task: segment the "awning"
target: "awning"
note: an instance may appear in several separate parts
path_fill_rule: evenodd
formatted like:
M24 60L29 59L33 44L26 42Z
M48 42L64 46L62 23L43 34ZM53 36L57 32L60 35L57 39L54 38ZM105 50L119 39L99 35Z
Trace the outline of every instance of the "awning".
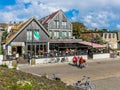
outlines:
M94 43L83 41L82 42L78 42L81 44L93 47L94 48L105 48L106 46L107 45L103 45L95 43Z
M50 43L77 43L81 41L81 39L52 39L51 38Z
M23 42L12 42L11 45L14 46L25 46L25 43Z

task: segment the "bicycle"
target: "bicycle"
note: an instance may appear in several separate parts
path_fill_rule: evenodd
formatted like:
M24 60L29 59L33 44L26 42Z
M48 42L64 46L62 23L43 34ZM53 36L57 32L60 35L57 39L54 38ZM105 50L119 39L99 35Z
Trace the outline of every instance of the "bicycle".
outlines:
M48 63L57 63L61 60L57 57L55 58L56 57L52 58L51 58Z
M49 78L50 80L61 81L61 78L57 77L56 74L52 74Z
M63 57L62 59L61 57L61 62L68 62L68 57Z
M72 86L80 88L87 90L96 90L95 87L96 86L92 83L91 83L89 79L91 78L89 77L83 76L83 77L79 82L78 80L75 84L74 82ZM85 80L84 81L84 82L81 81Z

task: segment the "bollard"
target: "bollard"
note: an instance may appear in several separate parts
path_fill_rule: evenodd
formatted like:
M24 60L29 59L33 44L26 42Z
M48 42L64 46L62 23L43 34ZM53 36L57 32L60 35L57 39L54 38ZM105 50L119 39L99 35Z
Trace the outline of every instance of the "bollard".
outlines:
M35 65L35 63L36 63L34 58L32 58L31 61L31 65Z
M12 64L13 68L17 68L17 60L12 60Z

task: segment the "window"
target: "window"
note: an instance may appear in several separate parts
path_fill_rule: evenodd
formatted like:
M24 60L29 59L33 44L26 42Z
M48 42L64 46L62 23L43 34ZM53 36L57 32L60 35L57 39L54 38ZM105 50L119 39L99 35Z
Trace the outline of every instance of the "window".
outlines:
M40 39L39 29L27 29L27 40L30 41L33 39L31 38L36 39Z
M111 37L111 33L109 33L109 40Z
M54 37L57 38L59 38L59 32L57 31L54 32Z
M32 31L33 30L29 29L27 31L27 40L29 40L27 41L32 40Z
M59 28L59 20L55 20L54 23L55 28Z
M72 36L72 32L70 30L68 33L68 37L71 37Z
M49 31L49 34L51 38L52 36L52 31Z
M62 28L65 29L67 28L67 23L68 22L64 21L62 23Z
M62 33L62 38L66 38L67 37L67 33L68 32L64 31Z
M105 33L104 36L105 40L107 37L107 33Z
M115 34L113 32L113 38L115 38Z

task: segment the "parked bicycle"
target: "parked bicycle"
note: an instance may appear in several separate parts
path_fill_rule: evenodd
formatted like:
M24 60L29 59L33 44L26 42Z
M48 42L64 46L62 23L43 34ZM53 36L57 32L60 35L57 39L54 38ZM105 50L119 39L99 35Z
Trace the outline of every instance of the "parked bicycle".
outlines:
M62 59L61 57L61 62L68 62L68 57L63 57Z
M91 82L90 81L90 77L84 76L83 77L79 82L78 80L75 84L74 82L72 86L80 88L87 90L95 90L95 85Z
M60 58L58 57L54 57L50 59L48 63L58 63L60 60Z
M49 77L50 80L61 81L61 78L56 76L56 74L52 74L53 75L49 75L48 79Z

